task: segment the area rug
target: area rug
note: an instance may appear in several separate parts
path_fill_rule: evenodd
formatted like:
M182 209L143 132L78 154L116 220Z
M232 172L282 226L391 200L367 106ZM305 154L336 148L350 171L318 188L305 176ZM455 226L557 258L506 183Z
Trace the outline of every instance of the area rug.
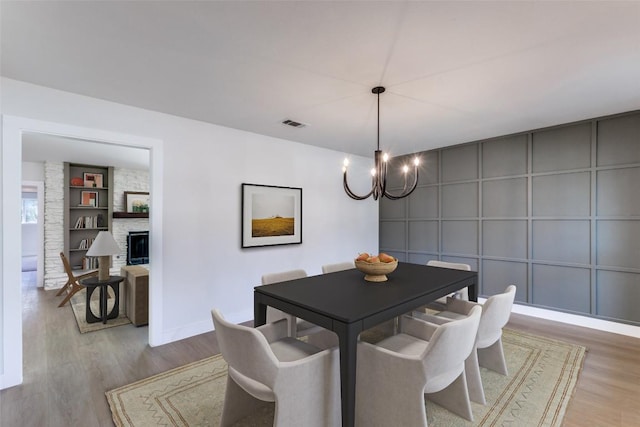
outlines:
M569 401L573 393L586 351L584 347L511 330L504 330L503 341L509 372L509 376L502 376L494 372L480 368L487 401L487 406L472 403L475 422L469 422L427 400L427 420L430 426L560 426ZM115 426L219 426L223 406L227 372L226 364L219 354L107 392L106 396L111 409ZM271 426L273 422L273 403L248 416L237 426Z
M80 333L92 332L108 328L125 325L132 323L120 307L120 313L118 317L113 319L108 319L106 325L101 322L91 323L87 323L86 318L86 289L83 289L72 296L70 301L73 313L75 317ZM97 317L100 313L99 302L99 290L97 289L92 293L91 306L92 311ZM111 290L109 290L112 297L107 300L107 311L110 312L115 301Z

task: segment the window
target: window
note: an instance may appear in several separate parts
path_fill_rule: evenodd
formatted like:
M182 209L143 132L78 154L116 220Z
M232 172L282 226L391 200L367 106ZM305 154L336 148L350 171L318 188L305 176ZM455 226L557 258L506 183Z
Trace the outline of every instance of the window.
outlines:
M23 193L22 204L22 224L34 224L38 222L38 201L36 197L36 193Z

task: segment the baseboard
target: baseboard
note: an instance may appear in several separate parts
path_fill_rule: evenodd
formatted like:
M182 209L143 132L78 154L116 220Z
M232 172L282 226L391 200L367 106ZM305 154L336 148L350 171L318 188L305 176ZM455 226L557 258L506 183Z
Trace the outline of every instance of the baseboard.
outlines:
M0 390L2 390L22 384L23 380L22 374L22 370L21 369L19 373L15 372L12 374L0 374Z
M637 338L640 338L640 327L617 322L610 321L550 310L527 306L514 304L512 312L573 325L580 326L602 331L614 333ZM484 298L478 300L484 302Z

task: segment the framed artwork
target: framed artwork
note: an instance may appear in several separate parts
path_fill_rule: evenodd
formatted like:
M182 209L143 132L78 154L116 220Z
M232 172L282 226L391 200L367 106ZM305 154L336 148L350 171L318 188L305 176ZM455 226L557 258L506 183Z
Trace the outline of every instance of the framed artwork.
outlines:
M81 194L81 201L80 205L86 207L98 207L98 192L94 191L82 191Z
M131 213L149 213L149 192L132 192L124 191L125 201L125 206L126 212Z
M83 175L84 185L85 187L89 187L102 188L103 186L103 174L93 173L84 173Z
M302 244L302 188L297 188L250 184L242 183L242 248L292 244Z

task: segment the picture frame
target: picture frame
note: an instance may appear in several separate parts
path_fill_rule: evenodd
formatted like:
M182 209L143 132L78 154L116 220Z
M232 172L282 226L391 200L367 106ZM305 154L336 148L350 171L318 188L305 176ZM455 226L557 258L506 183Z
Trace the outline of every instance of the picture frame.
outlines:
M97 173L91 173L85 172L84 174L83 172L83 177L84 187L101 188L103 188L103 174Z
M242 221L241 244L242 248L259 247L278 245L302 244L302 188L265 185L242 183L241 208Z
M98 192L96 191L82 191L81 194L80 206L85 207L97 207L99 206L98 199Z
M149 192L142 192L124 191L125 205L125 211L128 213L149 213L149 205L150 199Z

